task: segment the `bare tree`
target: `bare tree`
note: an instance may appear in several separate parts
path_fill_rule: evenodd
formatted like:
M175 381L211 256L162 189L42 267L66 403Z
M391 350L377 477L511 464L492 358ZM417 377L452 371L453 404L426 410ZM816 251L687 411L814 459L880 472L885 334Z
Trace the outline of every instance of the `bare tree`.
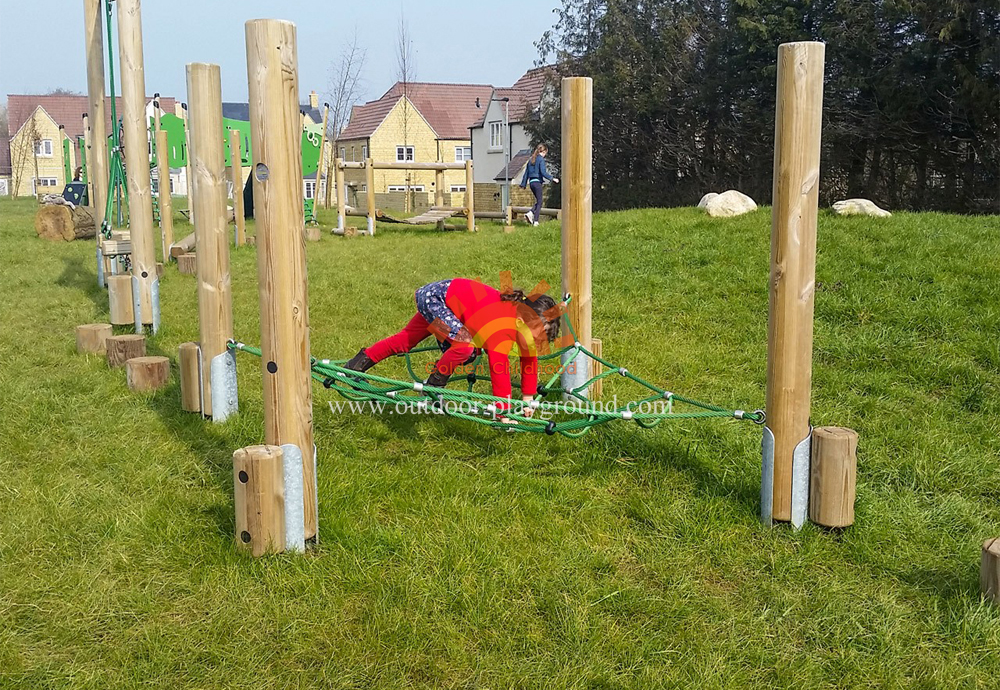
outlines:
M410 107L409 94L410 84L414 81L416 68L413 52L413 48L404 14L401 9L398 27L396 52L397 62L397 81L401 87L401 93L403 100L402 113L404 160L409 142L409 134L408 129L410 114ZM410 199L411 171L406 171L406 192L404 196L404 211L410 211Z
M357 30L356 26L353 36L349 44L343 50L337 63L331 65L327 96L331 104L331 119L328 124L327 139L333 143L332 149L333 157L336 157L337 140L349 121L353 106L360 98L364 82L362 77L367 57L367 50L360 46ZM331 208L333 187L332 181L333 161L325 167L329 171L326 189L326 206Z
M36 181L38 177L38 145L42 139L36 124L36 110L29 118L21 128L20 134L10 141L10 147L12 171L12 185L11 196L18 196L19 191L28 167L29 158L32 158Z

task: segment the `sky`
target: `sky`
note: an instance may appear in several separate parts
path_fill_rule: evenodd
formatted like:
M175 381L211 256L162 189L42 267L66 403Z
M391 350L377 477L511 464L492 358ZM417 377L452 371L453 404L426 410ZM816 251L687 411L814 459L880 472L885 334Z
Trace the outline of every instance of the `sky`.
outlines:
M399 20L402 13L412 41L416 81L475 83L509 86L539 59L534 43L556 22L554 11L561 0L506 0L497 3L478 0L352 0L145 0L142 7L146 91L186 101L185 65L193 61L220 64L224 101L247 101L244 24L247 19L270 18L290 20L297 25L300 96L306 103L309 91L328 92L332 66L357 30L358 44L368 52L363 77L362 100L378 99L396 80L396 49ZM58 87L86 94L86 69L84 49L83 0L0 0L0 102L5 102L7 93L46 93Z

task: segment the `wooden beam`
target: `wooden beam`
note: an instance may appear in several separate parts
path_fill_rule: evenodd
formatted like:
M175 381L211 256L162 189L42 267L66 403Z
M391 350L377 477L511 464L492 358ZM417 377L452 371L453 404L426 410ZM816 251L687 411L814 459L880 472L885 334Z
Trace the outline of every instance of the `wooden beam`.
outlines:
M172 199L170 189L169 147L167 132L159 128L156 132L156 145L158 172L160 221L162 250L162 259L165 264L170 259L169 250L173 242L173 220Z
M296 26L286 21L260 19L246 22L246 36L253 171L261 325L261 339L266 443L273 445L294 444L301 450L303 461L305 537L311 539L317 532L317 504L314 464L308 306L305 253L301 153L301 118L298 101Z
M589 77L571 77L562 79L561 90L562 153L561 170L562 215L561 234L562 259L561 264L561 279L563 291L570 293L572 298L568 306L568 316L576 332L578 341L589 350L592 346L592 303L591 204L593 179L592 158L593 82ZM576 359L575 370L570 376L574 387L581 385L588 379L587 357L581 356Z
M243 199L243 181L241 148L242 136L239 130L233 128L229 134L231 165L231 179L233 187L233 198L234 220L236 230L235 239L236 246L242 246L246 243L245 224L245 213Z
M200 341L202 360L202 390L203 412L209 416L213 410L211 378L212 359L227 352L227 343L233 336L232 298L226 198L226 171L223 141L224 133L221 100L221 78L219 65L201 63L187 64L187 88L190 111L191 165L193 176L192 198L195 222Z
M131 258L133 281L137 283L138 294L132 295L139 310L135 315L136 330L141 332L143 325L151 325L154 333L158 330L159 312L158 295L153 295L153 284L156 279L156 265L148 141L140 0L117 0L121 76L123 144L128 188L130 237L132 244Z
M779 45L778 55L774 161L766 407L767 427L774 436L771 519L785 521L792 520L793 457L796 447L810 436L810 407L816 243L824 63L824 44L817 42L796 42Z

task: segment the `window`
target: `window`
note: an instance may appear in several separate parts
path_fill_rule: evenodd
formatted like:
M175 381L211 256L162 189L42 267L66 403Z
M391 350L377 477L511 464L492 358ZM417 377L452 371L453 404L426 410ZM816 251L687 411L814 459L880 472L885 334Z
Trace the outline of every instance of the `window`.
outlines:
M362 148L362 158L363 160L367 160L368 156L368 149L367 145L363 145Z
M471 146L464 147L456 146L455 149L455 162L461 162L469 160L472 160L472 150Z
M490 149L503 149L502 132L502 122L497 121L489 123L490 139Z
M341 147L340 150L340 156L341 160L346 161L346 147Z
M54 177L47 177L37 178L32 177L32 193L35 194L39 193L39 187L43 191L50 194L51 190L47 188L55 188L58 184L58 180Z
M366 193L367 191L367 185L362 183L360 191Z
M52 157L53 153L53 141L50 139L36 141L34 148L34 155L40 157Z
M414 161L414 146L396 146L396 162L410 162Z
M173 177L171 176L169 180L169 190L171 195L174 194L174 190L175 182Z
M388 192L406 192L408 188L404 185L388 185ZM408 189L412 192L424 192L425 190L424 185L411 185Z
M315 199L316 184L316 180L304 180L304 195L306 199Z
M351 160L352 162L356 162L356 147L352 145L351 150Z
M463 193L467 191L467 186L463 184L461 185L451 185L449 191L452 193Z
M8 196L9 194L8 181L5 179L0 179L0 196Z

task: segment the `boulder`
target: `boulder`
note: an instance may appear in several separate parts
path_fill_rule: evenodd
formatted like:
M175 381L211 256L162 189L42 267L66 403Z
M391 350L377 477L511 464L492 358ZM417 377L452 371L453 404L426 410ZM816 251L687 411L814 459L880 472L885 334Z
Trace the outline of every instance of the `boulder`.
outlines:
M697 206L699 208L705 208L708 202L712 199L718 196L718 194L714 192L709 192L702 197Z
M750 197L735 190L729 190L714 196L707 200L704 207L710 216L717 217L731 217L740 215L757 209L757 205Z
M832 207L834 212L838 215L865 215L879 217L891 217L891 213L879 207L870 200L862 198L854 198L835 202Z

